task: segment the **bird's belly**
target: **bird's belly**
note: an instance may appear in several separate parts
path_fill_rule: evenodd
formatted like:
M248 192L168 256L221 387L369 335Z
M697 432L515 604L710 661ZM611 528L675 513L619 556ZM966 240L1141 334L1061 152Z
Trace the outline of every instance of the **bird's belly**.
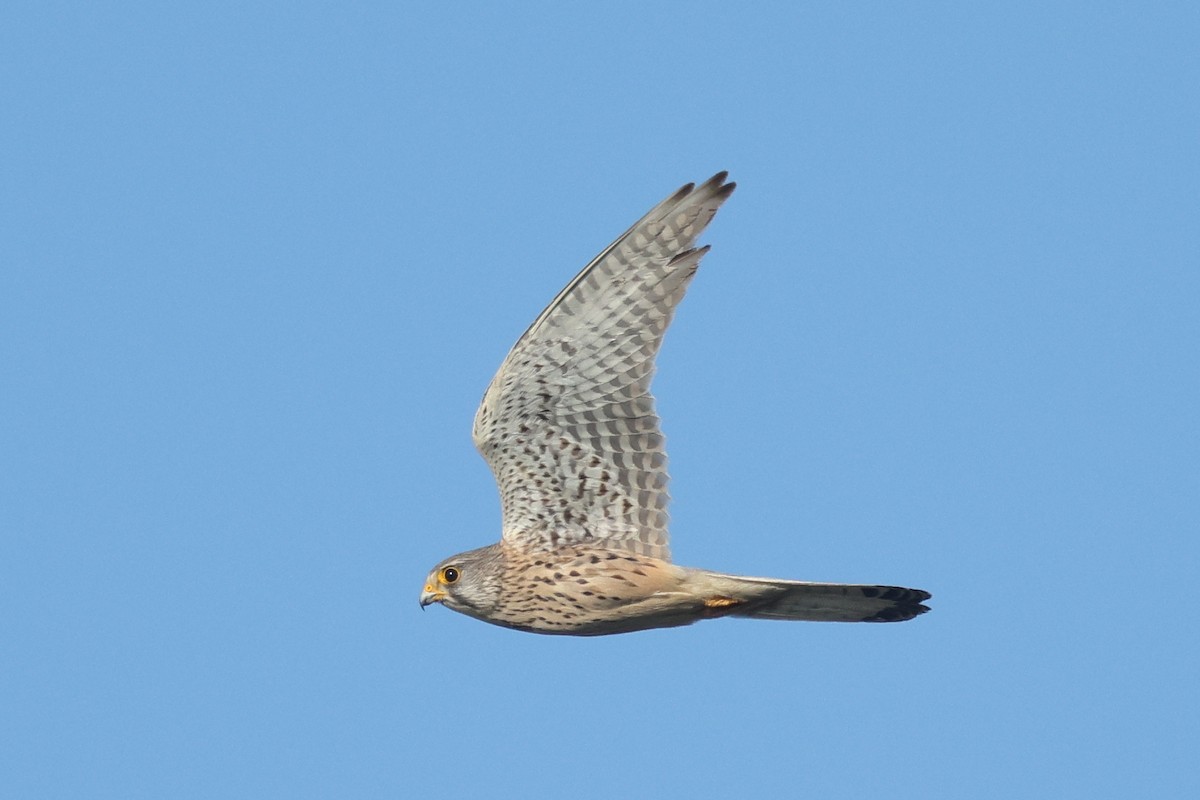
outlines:
M508 574L502 600L488 617L498 624L538 633L577 635L599 635L687 624L698 619L703 606L696 598L679 590L683 570L668 562L622 551L600 551L566 548L539 555L525 566Z

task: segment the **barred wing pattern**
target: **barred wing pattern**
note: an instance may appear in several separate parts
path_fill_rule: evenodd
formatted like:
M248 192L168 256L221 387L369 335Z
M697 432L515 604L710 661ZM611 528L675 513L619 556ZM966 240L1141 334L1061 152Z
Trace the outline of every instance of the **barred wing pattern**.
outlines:
M656 355L674 311L707 249L692 245L734 188L723 171L696 189L691 183L663 201L588 264L557 296L515 344L487 389L475 418L472 438L496 477L501 497L504 541L527 550L542 550L579 541L619 547L669 561L667 467L664 441L649 390Z

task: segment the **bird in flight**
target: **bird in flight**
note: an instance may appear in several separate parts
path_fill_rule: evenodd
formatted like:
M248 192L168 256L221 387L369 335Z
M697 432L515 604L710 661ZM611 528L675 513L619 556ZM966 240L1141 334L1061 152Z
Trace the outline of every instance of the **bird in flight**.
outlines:
M501 541L445 559L428 574L419 600L422 608L434 602L489 623L535 633L593 636L684 625L717 617L850 622L903 622L927 611L928 591L890 586L837 584L739 576L676 565L669 558L666 453L650 387L655 358L675 309L708 249L693 244L735 187L723 171L697 187L690 183L662 201L592 260L548 305L512 347L485 393L474 420L473 439L497 479L502 507Z

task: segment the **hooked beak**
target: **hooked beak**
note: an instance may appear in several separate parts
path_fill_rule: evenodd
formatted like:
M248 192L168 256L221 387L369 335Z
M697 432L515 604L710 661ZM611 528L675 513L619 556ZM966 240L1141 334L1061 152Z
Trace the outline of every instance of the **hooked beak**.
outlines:
M437 602L441 602L446 598L446 593L437 588L432 584L426 584L421 594L419 602L422 609L431 604Z

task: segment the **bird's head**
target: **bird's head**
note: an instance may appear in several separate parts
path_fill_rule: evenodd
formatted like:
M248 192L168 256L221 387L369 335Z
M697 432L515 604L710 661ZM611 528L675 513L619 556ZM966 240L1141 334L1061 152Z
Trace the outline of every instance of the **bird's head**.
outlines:
M426 578L420 598L422 608L433 603L441 603L454 610L473 616L479 616L491 610L498 602L501 591L500 578L503 573L503 553L499 544L486 547L456 555L446 559L433 568Z

